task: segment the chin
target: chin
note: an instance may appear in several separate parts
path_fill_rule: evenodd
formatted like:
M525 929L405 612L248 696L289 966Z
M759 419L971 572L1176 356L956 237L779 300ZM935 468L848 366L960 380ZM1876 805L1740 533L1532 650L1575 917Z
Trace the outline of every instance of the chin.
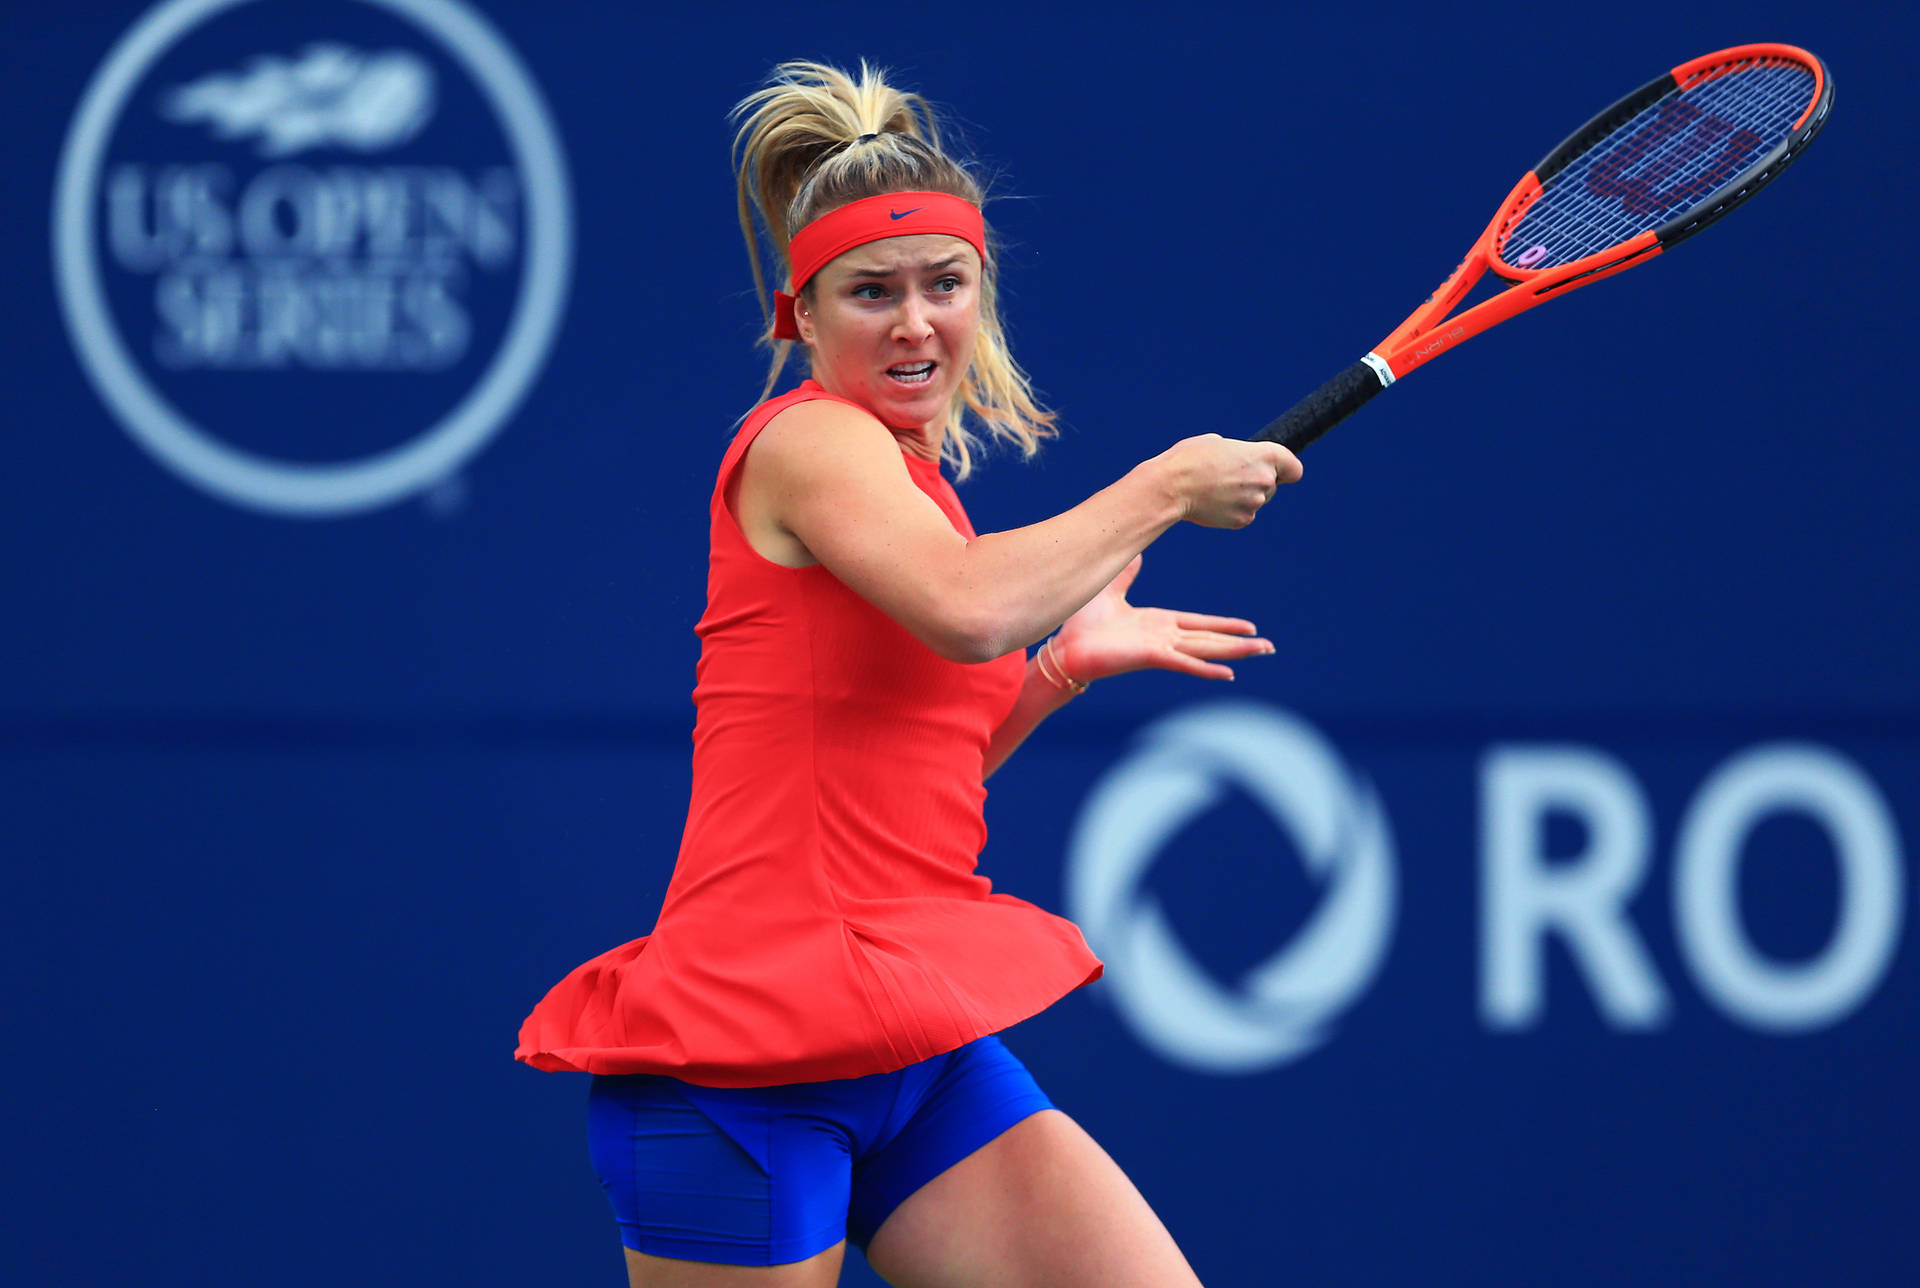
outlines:
M942 416L956 390L952 389L908 392L889 387L881 390L879 402L889 413L890 418L902 425L923 426Z

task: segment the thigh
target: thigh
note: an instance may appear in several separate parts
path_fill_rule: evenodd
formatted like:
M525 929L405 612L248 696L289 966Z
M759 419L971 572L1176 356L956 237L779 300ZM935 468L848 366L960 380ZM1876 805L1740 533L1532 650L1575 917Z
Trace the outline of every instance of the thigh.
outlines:
M1046 1110L1024 1120L938 1176L900 1204L877 1232L866 1252L876 1271L898 1288L1195 1288L1199 1282L1158 1217L1113 1160L1075 1123L1059 1110Z
M854 1167L847 1226L849 1241L864 1250L895 1209L925 1185L1030 1116L1054 1107L1030 1073L997 1037L989 1036L901 1073L900 1091L879 1131L867 1137Z

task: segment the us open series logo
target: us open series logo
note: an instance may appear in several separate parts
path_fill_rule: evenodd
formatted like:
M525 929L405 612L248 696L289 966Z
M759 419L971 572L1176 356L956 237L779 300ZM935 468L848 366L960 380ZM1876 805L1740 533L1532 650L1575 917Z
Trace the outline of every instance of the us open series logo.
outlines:
M537 87L508 44L460 0L166 0L146 12L112 49L86 89L64 143L53 208L53 262L63 316L85 373L117 421L154 459L192 485L237 506L284 517L333 518L388 505L447 480L504 427L540 373L564 310L572 257L571 202L564 153Z

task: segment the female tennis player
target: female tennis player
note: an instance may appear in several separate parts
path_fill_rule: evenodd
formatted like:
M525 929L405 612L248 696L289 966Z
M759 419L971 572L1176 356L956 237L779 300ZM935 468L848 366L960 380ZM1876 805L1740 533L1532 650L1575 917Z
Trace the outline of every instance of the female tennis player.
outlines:
M988 1284L1165 1288L1198 1282L1165 1228L1111 1158L1051 1103L995 1035L1098 976L1101 969L1073 924L993 889L974 869L984 839L983 784L1039 722L1095 680L1152 666L1226 680L1231 661L1274 651L1246 620L1132 606L1126 597L1145 547L1178 521L1242 528L1300 466L1282 446L1203 435L1184 440L1065 513L1017 530L976 536L941 466L964 477L980 445L968 421L1030 454L1053 427L1009 353L995 306L994 265L974 177L944 152L929 106L863 66L859 77L796 61L736 110L739 213L775 352L764 399L795 341L807 347L813 378L749 413L721 462L710 505L710 572L697 684L692 797L677 864L653 933L585 963L554 988L523 1025L517 1057L541 1069L591 1072L590 1150L619 1224L632 1285L832 1285L850 1238L889 1283L914 1288ZM766 303L754 214L787 262L793 292Z

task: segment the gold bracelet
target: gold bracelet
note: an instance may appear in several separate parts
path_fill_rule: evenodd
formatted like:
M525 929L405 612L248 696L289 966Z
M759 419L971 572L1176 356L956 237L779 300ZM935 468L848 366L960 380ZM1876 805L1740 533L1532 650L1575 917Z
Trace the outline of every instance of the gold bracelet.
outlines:
M1036 655L1038 666L1045 678L1057 688L1074 697L1083 692L1088 688L1088 682L1072 680L1066 673L1064 668L1050 652L1054 637L1049 637ZM1054 675L1054 671L1058 672L1058 680ZM1054 670L1049 671L1049 662Z

